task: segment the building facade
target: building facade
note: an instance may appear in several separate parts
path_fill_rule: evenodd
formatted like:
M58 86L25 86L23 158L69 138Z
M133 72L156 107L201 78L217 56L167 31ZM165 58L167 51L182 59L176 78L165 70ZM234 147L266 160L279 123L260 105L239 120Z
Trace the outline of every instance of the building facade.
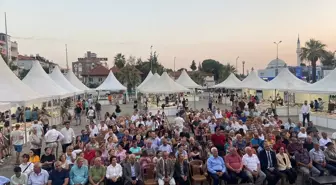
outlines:
M3 33L0 33L0 52L2 55L7 56L7 53L9 54L9 57L11 61L16 61L18 58L19 53L18 50L18 43L14 41L11 41L11 37L10 36ZM8 45L9 51L7 52L7 39L8 41Z
M50 61L45 59L45 58L38 55L35 56L31 55L30 56L26 55L18 55L18 60L15 62L18 67L22 70L30 70L32 67L33 61L38 60L43 68L48 70L50 73L52 70L57 64L54 63Z
M72 68L73 72L81 81L85 83L89 81L85 81L84 77L82 76L87 76L89 72L97 66L102 65L103 65L107 68L108 67L106 61L108 61L108 58L104 57L102 58L98 58L96 53L90 52L92 51L87 51L84 56L83 58L77 58L79 59L75 62L72 62Z

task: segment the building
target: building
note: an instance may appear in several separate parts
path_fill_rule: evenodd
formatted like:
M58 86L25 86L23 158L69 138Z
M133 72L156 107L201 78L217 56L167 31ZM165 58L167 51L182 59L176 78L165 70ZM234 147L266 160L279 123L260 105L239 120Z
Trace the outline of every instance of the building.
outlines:
M8 38L9 50L9 52L8 52L10 60L12 61L16 61L18 58L19 53L18 50L18 43L14 41L11 41L11 37L10 36L3 33L0 33L0 53L5 56L7 56L7 47L6 42Z
M216 84L214 79L214 75L210 73L201 72L201 75L202 73L204 83L202 84L198 84L204 87L210 87ZM175 71L177 72L173 72L169 73L169 76L173 79L178 79L182 72L183 71ZM197 71L187 71L187 73L190 77L194 72L199 72Z
M72 69L74 73L79 79L85 83L84 78L83 80L83 75L86 76L90 75L88 73L97 66L105 65L105 68L108 68L106 61L108 61L108 58L102 57L104 58L98 58L96 53L90 52L92 51L87 51L84 56L83 58L78 58L78 61L74 62L72 62ZM105 62L104 64L101 62Z
M57 64L52 62L37 54L35 56L33 55L27 56L29 55L18 55L18 61L17 59L16 64L20 69L29 70L32 68L33 61L38 60L43 68L48 70L50 73L54 67L59 64Z
M280 72L283 68L287 68L295 75L299 78L302 79L306 79L307 77L312 75L312 71L310 66L304 66L302 65L302 61L300 56L301 52L302 52L300 43L300 39L298 37L297 43L297 47L296 52L297 56L296 61L297 62L296 66L288 66L285 61L279 58L274 59L270 61L265 69L258 70L258 76L262 78L267 81L272 80L276 75L276 71ZM322 67L318 66L317 65L316 72L317 78L315 79L321 79L323 75Z

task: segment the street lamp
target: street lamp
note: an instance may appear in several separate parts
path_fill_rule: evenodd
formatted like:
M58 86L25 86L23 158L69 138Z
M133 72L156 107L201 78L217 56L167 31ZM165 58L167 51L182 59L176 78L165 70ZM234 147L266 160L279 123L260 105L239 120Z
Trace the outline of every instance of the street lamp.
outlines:
M238 63L239 55L236 59L236 70L238 73Z
M277 59L276 64L275 76L279 75L278 74L278 47L281 42L282 44L282 41L278 41L280 42L274 42L275 45L276 43L277 48L276 46L277 50L277 54L276 61Z
M243 73L242 73L244 77L244 69L245 61L242 61L242 67Z

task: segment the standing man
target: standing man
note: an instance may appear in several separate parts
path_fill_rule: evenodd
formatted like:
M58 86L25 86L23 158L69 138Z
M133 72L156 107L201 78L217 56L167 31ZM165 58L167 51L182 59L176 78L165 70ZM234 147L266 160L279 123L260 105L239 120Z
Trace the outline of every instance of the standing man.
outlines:
M301 108L301 112L303 117L303 125L305 128L305 121L307 118L307 123L311 122L310 121L310 107L307 103L307 100L305 100L304 103Z
M178 130L179 135L183 130L185 121L184 120L180 115L178 112L176 115L176 118L174 120L175 123L174 128L170 128L173 130L175 130L176 127Z
M80 104L77 104L74 110L76 122L76 126L81 124L81 120L82 106L81 108Z
M101 105L97 99L96 105L95 103L96 116L97 120L101 120Z
M22 151L22 147L24 143L24 132L20 130L20 124L16 124L15 126L15 130L11 132L10 137L11 144L14 146L14 150L16 151L16 164L20 164L19 158Z
M52 151L51 150L52 155L54 152L57 159L58 157L57 158L58 149L58 141L59 141L63 140L64 136L61 132L57 131L56 128L57 128L56 125L53 125L51 129L46 132L45 137L46 147L51 149Z
M75 138L75 134L72 128L70 128L70 121L65 121L65 127L61 129L60 133L65 137L61 140L62 148L62 152L65 153L66 153L66 151L67 147L71 145L73 142Z

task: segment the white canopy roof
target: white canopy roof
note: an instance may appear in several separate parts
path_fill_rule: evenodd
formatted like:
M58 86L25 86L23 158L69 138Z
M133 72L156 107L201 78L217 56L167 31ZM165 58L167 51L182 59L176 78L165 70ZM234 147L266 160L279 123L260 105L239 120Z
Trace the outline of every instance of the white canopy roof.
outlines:
M37 92L46 96L55 97L65 97L74 95L74 93L72 93L66 90L59 86L56 82L52 80L49 76L44 70L40 64L39 61L33 61L32 67L26 76L22 81L27 85Z
M72 85L78 89L85 91L89 91L92 89L90 89L81 82L75 75L72 71L73 70L68 70L67 75L66 73L65 77Z
M201 88L201 86L195 83L190 77L184 69L181 74L177 80L175 81L178 83L183 86L187 88Z
M72 85L64 76L61 72L58 66L55 66L51 74L48 75L58 84L58 85L72 93L79 94L83 93L83 90L80 90Z
M138 91L142 92L142 90L147 89L151 86L153 85L153 83L160 79L160 75L159 77L158 73L156 73L151 77L147 80L148 81L142 83L140 88L140 85L137 89L139 90Z
M228 77L227 79L220 83L209 88L224 88L233 89L237 89L241 88L240 83L241 85L242 81L238 79L234 73L231 73Z
M180 92L186 92L190 91L190 90L177 83L168 76L167 72L164 72L160 78L154 81L153 82L151 78L141 89L138 90L144 93L163 94L175 93ZM155 76L154 74L153 78Z
M141 86L147 82L153 75L154 74L150 71L142 83L137 87L138 89L142 87Z
M19 79L11 70L6 64L4 60L0 56L0 86L1 84L0 93L0 102L19 103L24 103L24 102L36 100L46 98L46 97L33 90Z
M109 75L107 77L104 81L100 86L95 89L98 90L104 90L115 91L126 90L128 89L124 86L117 80L112 71L110 71Z
M254 89L260 90L264 89L268 89L267 86L267 82L261 79L258 75L256 71L252 71L242 82L239 86L241 87L239 88Z
M295 92L306 92L312 94L334 94L336 91L336 69L335 69L332 71L326 76L322 79L318 81L313 84L309 84L309 85L303 87L299 87L293 88Z
M267 88L270 89L276 89L278 90L289 91L300 88L300 87L304 87L309 85L310 84L306 82L302 80L301 80L292 74L288 69L289 68L283 68L280 72L274 79L267 83Z

